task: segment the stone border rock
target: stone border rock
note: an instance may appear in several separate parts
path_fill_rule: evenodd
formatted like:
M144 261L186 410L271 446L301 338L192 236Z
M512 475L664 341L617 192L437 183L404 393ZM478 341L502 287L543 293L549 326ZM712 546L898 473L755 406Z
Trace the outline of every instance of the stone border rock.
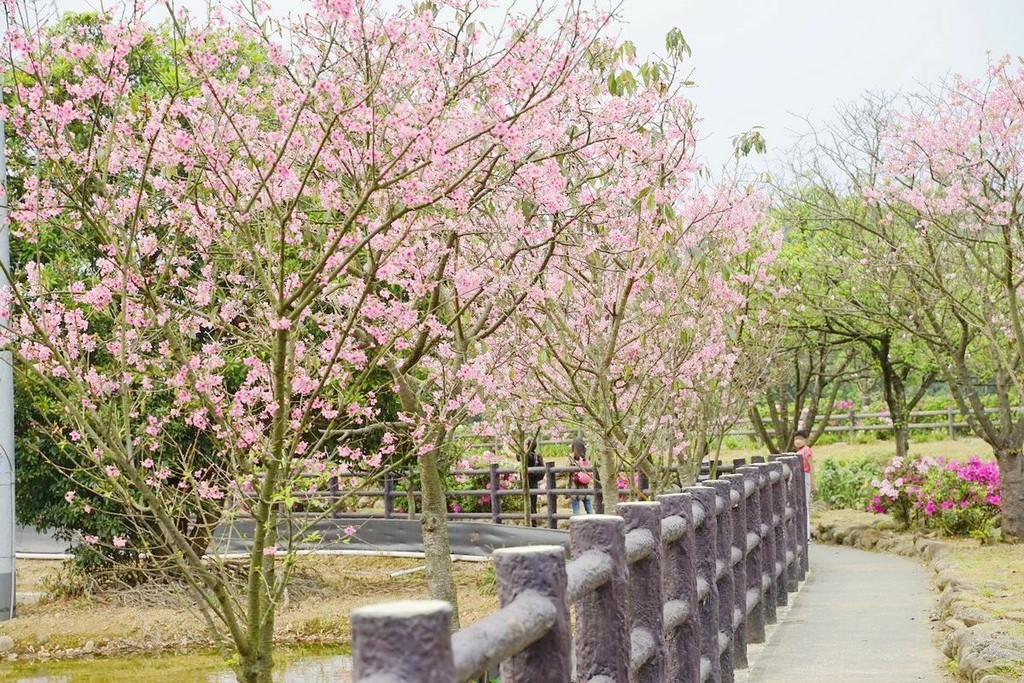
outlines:
M1001 619L979 606L976 596L980 589L958 574L958 567L949 557L951 548L943 542L916 534L898 532L887 520L871 524L814 523L811 536L818 541L923 559L935 574L935 588L939 593L936 612L947 632L942 649L945 656L956 662L957 671L963 679L972 683L1021 683L1024 678L1013 679L1001 674L1011 667L1024 665L1024 613L1017 619Z

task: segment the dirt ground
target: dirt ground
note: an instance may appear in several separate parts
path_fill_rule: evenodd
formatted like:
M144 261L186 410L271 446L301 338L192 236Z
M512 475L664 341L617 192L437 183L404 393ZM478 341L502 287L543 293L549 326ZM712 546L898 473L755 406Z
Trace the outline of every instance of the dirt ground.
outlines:
M19 606L16 619L0 623L0 639L6 636L13 640L13 647L0 656L8 661L32 659L60 659L91 655L111 655L163 651L195 651L213 644L198 613L194 613L184 600L164 593L126 591L71 599L44 598L35 604ZM426 598L425 572L419 571L391 577L391 573L422 567L422 560L350 556L303 557L286 605L278 611L275 640L283 644L346 644L349 639L349 612L358 607L387 600ZM498 607L489 563L460 562L455 565L462 625L470 624ZM63 563L57 561L17 560L18 593L46 592L48 584L56 579Z

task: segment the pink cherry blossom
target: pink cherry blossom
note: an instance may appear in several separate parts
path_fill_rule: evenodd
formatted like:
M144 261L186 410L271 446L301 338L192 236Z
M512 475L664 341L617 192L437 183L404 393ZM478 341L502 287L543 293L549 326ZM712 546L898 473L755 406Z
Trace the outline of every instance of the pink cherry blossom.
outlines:
M414 452L423 482L439 476L438 451L468 417L496 425L521 405L555 420L583 415L594 424L621 424L637 438L616 437L630 459L670 442L683 430L676 419L699 404L701 386L731 384L740 353L733 342L752 283L770 286L775 236L763 223L764 198L739 186L705 183L699 174L693 106L678 82L644 82L631 92L609 90L610 74L639 69L612 38L611 17L545 1L493 23L469 0L442 1L436 14L413 2L320 0L277 31L258 2L251 16L217 12L202 20L183 13L166 29L154 30L140 16L108 14L97 20L95 45L57 39L35 25L13 26L5 44L24 77L14 80L5 124L33 155L10 155L12 172L25 183L11 202L11 235L29 244L42 237L68 246L68 259L29 256L15 278L7 343L19 368L59 384L77 467L103 477L111 506L166 511L152 522L159 543L188 548L202 540L188 535L247 509L270 539L302 492L325 490L333 471L375 471ZM176 86L139 89L136 56L151 43L172 63ZM234 585L207 586L201 609L235 609L217 598ZM267 585L249 596L273 612L278 587ZM608 379L592 392L570 384L580 373ZM446 505L427 494L422 507L439 515L442 534ZM280 551L255 544L256 564ZM450 558L430 544L432 568ZM399 404L398 418L383 418L393 397ZM264 622L233 614L249 630ZM209 623L233 623L226 615L210 614Z

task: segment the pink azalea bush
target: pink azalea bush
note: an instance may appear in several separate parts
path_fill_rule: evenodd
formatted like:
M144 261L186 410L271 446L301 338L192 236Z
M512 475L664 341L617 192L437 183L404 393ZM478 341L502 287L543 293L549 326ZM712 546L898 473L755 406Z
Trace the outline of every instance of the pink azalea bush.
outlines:
M897 456L893 458L885 468L883 478L872 480L871 484L877 490L869 506L869 510L876 513L890 513L898 523L905 528L910 526L916 515L916 502L922 484L929 470L936 465L936 460L926 457L914 460Z
M922 489L919 502L927 526L938 529L948 535L969 535L983 531L991 525L1000 512L1002 500L998 464L994 461L983 462L977 458L971 458L965 463L953 461L942 463L930 472Z
M985 532L999 515L1002 501L998 465L994 462L972 457L967 462L949 461L927 457L915 459L895 457L887 466L882 479L871 481L877 491L868 508L873 512L890 514L905 528L914 525L937 530L947 535L965 536Z

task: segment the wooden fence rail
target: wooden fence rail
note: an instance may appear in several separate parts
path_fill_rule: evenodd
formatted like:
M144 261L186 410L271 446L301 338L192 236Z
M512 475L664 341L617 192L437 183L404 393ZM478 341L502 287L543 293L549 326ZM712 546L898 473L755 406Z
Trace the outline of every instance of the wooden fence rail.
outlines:
M737 473L649 501L618 504L617 515L580 515L570 519L570 562L560 546L537 546L499 550L493 554L500 610L450 636L451 607L440 601L407 601L360 608L352 613L354 680L358 683L398 682L449 683L469 681L497 666L504 683L567 683L572 680L593 683L732 682L735 670L747 666L746 644L765 641L764 626L776 620L776 607L787 603L788 592L796 590L808 567L806 509L802 467L798 456L783 456L772 462L737 468ZM575 628L571 628L570 609L575 609Z
M851 410L844 412L833 412L829 424L823 428L825 433L845 433L847 442L853 444L860 432L893 430L890 415L883 413L859 413ZM907 427L910 432L924 430L942 430L946 432L946 437L951 440L957 439L961 431L969 429L969 424L957 407L950 404L941 410L931 410L911 411ZM728 436L743 436L758 437L757 433L751 426L749 421L742 420L728 432ZM998 408L986 408L984 413L991 415L1000 413ZM1024 412L1024 407L1013 407L1012 412ZM928 418L942 418L937 420Z
M831 413L829 423L824 429L824 433L845 433L847 442L854 443L859 433L891 430L892 426L889 414L877 412L858 412L851 410ZM945 432L948 439L953 440L971 427L958 407L948 403L944 409L911 411L908 426L908 431L933 430L941 430ZM468 435L459 435L459 439L493 451L497 453L503 450L502 442L491 437ZM742 419L738 421L725 435L734 436L759 437L749 420ZM539 438L537 442L539 446L564 446L567 452L571 439L551 439ZM985 408L985 414L996 415L1001 411L997 408ZM1012 407L1011 412L1024 413L1024 406Z

